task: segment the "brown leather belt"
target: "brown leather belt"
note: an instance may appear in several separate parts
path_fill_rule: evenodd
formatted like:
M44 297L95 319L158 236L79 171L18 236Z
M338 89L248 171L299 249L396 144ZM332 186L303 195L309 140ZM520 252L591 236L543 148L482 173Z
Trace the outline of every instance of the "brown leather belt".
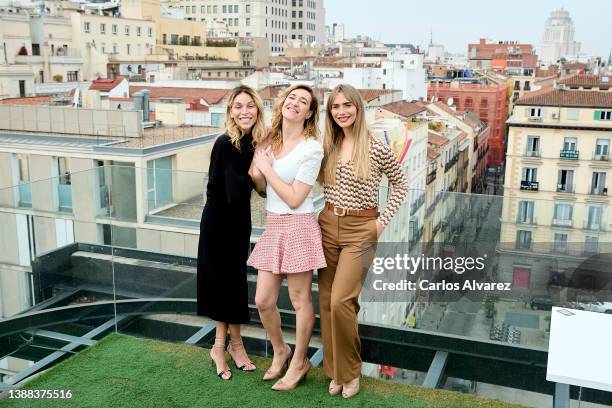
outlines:
M378 217L379 213L376 208L366 209L348 209L337 207L328 202L325 203L325 208L333 212L334 215L339 216L348 216L369 217Z

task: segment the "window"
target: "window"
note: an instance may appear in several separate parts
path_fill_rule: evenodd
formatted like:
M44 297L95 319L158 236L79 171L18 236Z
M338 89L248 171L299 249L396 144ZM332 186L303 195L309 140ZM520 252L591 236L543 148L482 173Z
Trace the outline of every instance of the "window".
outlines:
M251 11L251 6L250 4L246 4L245 7L245 13L250 13Z
M211 12L211 7L212 6L208 5L206 7L206 11L209 15Z
M78 71L67 71L67 82L77 82L78 80Z
M526 181L535 182L537 181L537 168L523 168L522 175L523 175L522 180Z
M516 248L519 249L531 249L532 238L532 234L531 231L529 231L519 230L518 232L517 230Z
M218 7L219 6L215 5L213 7L213 13L216 13L214 14L218 13Z
M298 29L302 29L303 28L303 24L304 23L300 22L298 24Z
M126 44L126 54L129 55L130 55L130 52L131 48L130 44Z
M540 137L538 136L528 136L527 141L526 155L531 157L535 157L540 156L540 150L539 145Z
M563 253L567 253L568 249L568 234L564 233L555 233L554 236L553 247L553 251L556 252Z
M113 45L113 54L117 54L118 53L117 49L117 45L115 42Z
M105 43L101 43L101 49L102 53L105 53L106 51L106 45Z
M238 5L234 5L234 13L239 13L239 7Z
M238 18L234 18L234 26L238 26L239 24L239 20Z
M142 28L139 26L137 26L136 29L136 34L139 38L140 37L142 32Z
M594 159L597 160L608 160L609 154L610 139L597 139L596 144L595 155Z
M85 33L89 33L90 31L90 23L88 22L84 22L84 31Z
M579 110L574 108L568 108L566 111L566 116L568 120L578 120L579 118Z
M612 111L595 111L594 118L596 120L612 120Z
M113 24L112 27L112 33L113 35L117 35L118 30L118 26L115 24Z
M200 9L201 14L205 14L206 6L202 5Z
M148 208L149 210L153 210L171 202L172 198L172 159L170 155L156 160L151 160L147 162L147 186Z
M245 19L245 24L246 26L250 26L250 18L248 17L246 18Z
M231 17L228 22L228 24L229 26L233 26L233 20Z
M573 178L574 174L574 170L565 170L563 169L558 171L557 190L559 192L567 192L569 193L574 191Z
M575 137L566 137L564 138L563 149L565 151L576 151L577 142L577 138Z
M593 230L599 230L601 226L602 212L602 206L588 206L588 214L586 226L586 229Z
M167 42L167 34L163 33L165 34L162 34L162 44L166 44Z
M124 32L126 36L129 36L130 34L130 26L128 25L126 25L124 29Z
M227 7L228 6L224 5L222 7L222 13L227 13Z
M534 211L534 201L519 201L517 222L522 223L533 224L534 218L533 219Z
M540 107L536 108L528 108L528 116L531 118L540 118L541 120L542 114L542 108L538 108Z
M171 34L171 45L179 45L179 35L177 34Z
M192 14L195 14L196 12L196 6L192 6L191 8Z
M105 34L106 32L106 24L102 23L100 25L100 32L101 34Z
M298 13L298 18L303 18L303 12L300 10Z
M554 215L553 224L561 226L572 226L572 216L573 208L572 204L564 203L556 203L554 209Z
M593 172L592 181L591 194L596 195L607 195L606 180L606 172Z

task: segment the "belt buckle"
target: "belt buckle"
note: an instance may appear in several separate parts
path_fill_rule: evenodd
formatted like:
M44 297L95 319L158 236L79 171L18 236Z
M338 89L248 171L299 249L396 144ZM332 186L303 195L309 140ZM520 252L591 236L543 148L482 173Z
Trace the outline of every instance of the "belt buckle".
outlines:
M333 210L334 215L341 217L346 216L347 214L347 209L343 208L334 207ZM338 212L338 210L341 210L341 212Z

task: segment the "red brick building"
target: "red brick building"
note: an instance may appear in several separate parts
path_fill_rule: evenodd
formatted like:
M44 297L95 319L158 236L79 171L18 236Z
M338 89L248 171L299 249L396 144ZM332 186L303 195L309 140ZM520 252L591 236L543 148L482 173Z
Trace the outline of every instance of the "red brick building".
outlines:
M479 43L468 44L468 53L469 67L472 69L491 69L506 75L532 75L537 66L537 57L531 44L520 44L515 41L488 42L484 39L480 39Z
M506 84L486 84L464 83L457 81L450 81L446 82L430 82L428 88L428 101L435 97L439 101L446 103L452 98L452 104L459 110L472 112L479 117L481 121L490 126L488 161L488 166L499 166L504 160L506 127L505 123L508 107L507 88Z

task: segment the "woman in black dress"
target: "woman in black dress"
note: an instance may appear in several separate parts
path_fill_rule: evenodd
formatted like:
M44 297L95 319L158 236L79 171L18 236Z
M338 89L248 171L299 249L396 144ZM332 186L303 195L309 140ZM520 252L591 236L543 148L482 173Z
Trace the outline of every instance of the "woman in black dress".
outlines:
M207 188L207 199L202 215L197 265L197 314L216 321L215 342L210 353L212 361L216 364L217 375L224 380L231 380L231 372L225 359L225 349L228 327L231 335L231 341L227 348L237 368L246 371L254 371L255 367L248 356L241 340L240 325L249 322L248 293L246 270L251 228L250 197L254 184L248 173L257 143L266 135L263 120L263 106L258 95L250 87L240 86L233 89L228 97L226 113L226 132L216 140L212 150Z

